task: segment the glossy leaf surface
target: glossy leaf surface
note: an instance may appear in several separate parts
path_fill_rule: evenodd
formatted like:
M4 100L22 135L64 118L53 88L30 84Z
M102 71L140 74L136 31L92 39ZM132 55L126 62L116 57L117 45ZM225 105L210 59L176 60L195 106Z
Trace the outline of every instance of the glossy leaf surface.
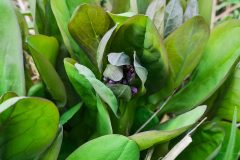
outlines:
M102 160L108 158L108 160L128 160L126 159L133 160L138 160L139 158L139 150L137 144L133 141L128 139L128 138L121 135L106 135L108 136L103 136L96 139L90 141L86 143L81 146L70 155L67 159L68 160L84 160L88 159L95 160Z
M190 80L187 85L176 94L172 98L163 109L161 112L173 112L177 113L185 111L190 109L203 102L213 94L225 80L228 77L229 73L236 63L239 57L240 53L240 37L234 35L240 34L240 21L236 20L232 20L223 23L216 27L212 33L203 54L203 56L199 64L196 68L195 71L190 78Z
M58 111L55 105L50 101L38 98L32 98L16 97L7 100L0 105L0 115L1 119L0 123L1 129L0 133L0 137L2 137L0 141L0 159L32 159L36 157L42 153L53 141L58 129L59 115Z

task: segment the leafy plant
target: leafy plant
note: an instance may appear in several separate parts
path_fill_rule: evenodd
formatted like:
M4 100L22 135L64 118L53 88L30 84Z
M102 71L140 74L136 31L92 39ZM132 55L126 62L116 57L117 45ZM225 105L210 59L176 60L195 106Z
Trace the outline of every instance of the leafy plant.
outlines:
M0 159L7 160L54 160L58 159L77 160L136 160L140 159L155 160L161 158L178 157L175 159L239 159L240 147L238 141L240 137L239 124L240 117L239 72L240 42L240 20L229 20L218 25L214 29L210 30L212 6L212 1L200 0L49 0L29 0L30 7L34 33L28 31L33 29L25 20L21 12L10 0L0 0L0 7L0 114ZM37 79L31 78L37 75ZM179 146L183 148L178 151Z

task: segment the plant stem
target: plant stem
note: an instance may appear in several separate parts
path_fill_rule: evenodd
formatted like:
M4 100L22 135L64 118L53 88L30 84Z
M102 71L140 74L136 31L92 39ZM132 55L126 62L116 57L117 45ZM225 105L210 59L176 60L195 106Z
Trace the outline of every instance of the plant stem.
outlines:
M138 133L150 123L154 117L158 115L158 114L162 109L168 102L172 97L175 93L176 91L175 89L174 92L165 100L167 101L163 101L165 102L156 110L158 111L155 111L155 112L142 126L134 133L137 134Z

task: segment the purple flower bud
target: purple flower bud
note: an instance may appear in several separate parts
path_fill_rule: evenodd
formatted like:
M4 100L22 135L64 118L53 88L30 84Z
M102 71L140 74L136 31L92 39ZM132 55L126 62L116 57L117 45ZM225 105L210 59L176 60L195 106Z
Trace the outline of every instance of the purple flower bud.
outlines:
M137 94L138 90L136 87L131 87L131 91L133 95Z
M115 81L111 80L110 79L108 83L111 84L115 84Z

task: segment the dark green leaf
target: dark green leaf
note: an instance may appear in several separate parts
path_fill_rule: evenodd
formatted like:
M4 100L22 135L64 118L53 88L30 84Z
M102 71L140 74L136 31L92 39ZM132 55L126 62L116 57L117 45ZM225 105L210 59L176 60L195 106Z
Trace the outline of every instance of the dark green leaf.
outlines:
M0 63L0 96L5 93L9 91L15 92L19 95L25 95L25 81L24 72L23 57L22 42L20 28L18 22L17 17L15 13L14 8L11 1L7 0L1 0L0 3L0 27Z
M78 103L78 104L74 106L64 113L60 118L60 122L58 122L62 125L66 124L81 108L83 104L82 103Z
M1 127L0 136L1 137L0 144L0 159L33 159L38 156L51 144L54 139L58 129L59 115L58 111L55 105L51 102L43 99L37 98L32 98L16 97L7 100L0 105L0 129Z
M195 123L199 120L206 110L206 106L199 106L199 107L193 110L179 116L164 123L157 126L154 130L138 133L134 135L133 134L130 138L136 141L140 148L140 150L143 150L148 148L159 143L167 142L168 141L176 137L184 132L188 129Z
M217 125L213 122L214 123L208 123L200 127L192 136L193 142L178 156L176 160L181 160L192 159L197 160L208 159L212 159L216 154L219 150L219 148L220 148L224 138L224 131Z
M110 1L111 7L111 12L114 13L120 13L127 12L129 10L130 6L130 0L108 0L106 1Z
M130 18L126 21L123 24L119 29L116 34L113 38L111 45L111 52L123 52L129 56L129 57L133 57L134 51L136 51L136 54L141 62L141 65L147 69L148 73L148 78L145 85L146 89L150 93L160 90L165 84L168 78L168 62L166 53L161 39L158 35L158 32L153 24L148 17L142 15L138 15Z
M220 151L219 150L218 154L215 159L217 160L221 160L225 159L226 160L230 159L237 160L239 158L240 144L238 143L240 140L240 131L236 126L236 121L231 123L222 121L222 122L219 123L222 128L224 129L225 133L224 141L223 142ZM227 155L227 151L228 149L228 153Z
M28 91L27 96L32 97L44 97L42 98L46 97L46 88L43 82L39 82L35 84L31 86L31 87Z
M71 57L78 60L83 64L89 67L94 68L93 64L90 61L87 57L86 55L81 49L71 36L68 30L68 24L70 20L70 12L67 5L65 0L50 0L51 4L51 7L55 17L63 39L65 45L71 55Z
M13 92L8 92L4 94L0 97L0 104L9 99L15 97L17 97L17 94Z
M138 9L139 13L144 14L146 13L147 8L152 1L153 0L137 0Z
M108 12L109 15L115 23L121 25L129 18L136 15L136 13L132 12L128 12L119 14L115 14Z
M97 51L100 41L105 34L113 25L112 19L110 17L101 7L92 5L84 4L80 6L79 6L73 14L68 26L70 32L73 37L85 52L93 63L97 66Z
M123 77L123 71L122 67L118 67L110 64L108 64L104 72L103 73L104 77L108 78L114 81L120 81Z
M97 103L95 93L93 88L89 81L83 76L84 75L79 74L78 70L75 67L76 61L72 59L68 58L67 58L65 59L64 60L64 65L69 79L76 91L82 99L86 106L92 108L90 109L96 110L96 105Z
M233 73L225 83L222 90L223 94L220 98L216 99L216 103L213 105L217 105L217 116L227 120L232 121L233 116L235 107L237 107L239 111L240 111L240 89L240 64L238 64ZM237 121L239 122L240 120L240 112L239 113L238 111Z
M131 89L128 85L118 84L113 84L108 86L113 92L117 98L122 99L128 101L130 100L132 95L131 90Z
M214 93L223 83L228 76L230 71L235 65L239 57L240 53L240 37L234 35L240 34L240 21L236 20L232 20L223 23L214 29L203 54L203 56L199 64L190 78L190 80L186 86L176 94L172 98L163 109L161 112L173 112L177 113L185 111L190 109L202 103Z
M129 56L122 52L120 53L112 53L108 54L108 59L109 63L115 66L117 66L130 65L130 60Z
M183 22L183 9L181 5L180 0L170 0L170 1L166 7L165 15L165 19L164 34L165 37L168 35L180 26Z
M202 17L195 17L185 23L174 32L168 36L166 40L165 39L165 44L171 68L172 68L173 76L172 74L175 84L174 86L177 87L187 78L195 68L199 62L202 56L203 52L208 40L210 31L208 25L207 25Z
M82 75L87 79L94 89L96 93L100 96L103 101L107 103L112 110L115 115L118 116L117 112L118 110L118 104L117 100L115 96L111 90L111 89L107 87L107 86L97 79L96 79L95 75L91 72L91 70L84 66L76 63L75 66L78 71L80 75Z
M139 150L137 144L133 141L128 139L128 138L121 135L106 135L108 136L103 136L96 139L90 141L86 143L81 146L70 155L67 159L68 160L102 160L108 158L108 160L139 160Z
M66 93L64 85L62 81L54 68L54 67L50 61L49 61L48 57L51 57L48 55L55 55L58 50L58 44L55 38L51 37L36 35L34 36L29 36L27 39L27 44L37 68L39 72L41 77L46 85L46 87L49 92L53 98L55 100L56 100L59 106L64 106L66 103Z
M199 15L199 13L198 0L189 0L187 6L187 7L184 14L184 21L188 21L186 20L190 19L195 16Z
M72 15L74 11L79 5L84 4L93 4L97 5L98 3L97 2L101 0L66 0L67 5L69 10L70 15Z

